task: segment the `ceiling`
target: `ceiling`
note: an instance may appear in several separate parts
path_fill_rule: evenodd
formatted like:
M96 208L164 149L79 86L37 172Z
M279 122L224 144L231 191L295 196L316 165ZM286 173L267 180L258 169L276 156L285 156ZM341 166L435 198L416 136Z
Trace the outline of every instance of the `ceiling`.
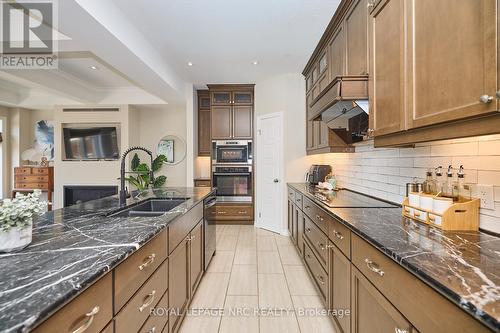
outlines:
M339 4L340 0L214 0L210 1L194 0L173 1L155 0L144 1L130 0L112 0L115 5L142 34L174 69L181 78L196 85L207 83L252 83L270 76L293 72L301 72ZM192 62L194 66L188 67L187 62ZM258 61L259 65L253 65L252 61Z

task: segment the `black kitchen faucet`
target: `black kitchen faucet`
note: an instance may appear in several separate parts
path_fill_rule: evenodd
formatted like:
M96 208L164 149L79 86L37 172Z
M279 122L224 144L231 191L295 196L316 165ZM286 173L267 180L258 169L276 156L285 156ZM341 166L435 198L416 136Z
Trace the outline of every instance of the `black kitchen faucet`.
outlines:
M119 203L121 207L126 205L127 194L128 196L127 190L125 186L125 164L126 156L131 152L135 150L140 150L146 152L150 157L151 164L150 167L150 173L149 182L151 185L154 181L153 166L153 156L151 151L143 147L132 147L127 149L122 156L121 162L120 177L120 182Z

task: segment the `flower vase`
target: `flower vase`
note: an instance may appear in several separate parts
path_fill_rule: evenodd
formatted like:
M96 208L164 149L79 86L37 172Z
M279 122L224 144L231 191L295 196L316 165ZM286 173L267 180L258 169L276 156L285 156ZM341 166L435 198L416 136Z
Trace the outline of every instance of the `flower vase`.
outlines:
M0 231L0 252L10 252L17 251L21 250L31 243L32 239L32 226L31 224L19 230L16 226L6 231Z

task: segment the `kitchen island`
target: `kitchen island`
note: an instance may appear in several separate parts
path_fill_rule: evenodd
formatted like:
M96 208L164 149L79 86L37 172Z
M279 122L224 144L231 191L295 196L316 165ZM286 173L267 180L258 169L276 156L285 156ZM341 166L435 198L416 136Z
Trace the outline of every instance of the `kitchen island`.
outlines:
M323 273L330 279L326 288L325 302L327 306L335 308L340 300L351 306L354 314L350 322L338 322L344 331L349 327L355 332L361 331L364 324L376 311L369 314L360 308L367 294L377 295L372 301L376 299L403 331L416 329L421 332L439 331L446 332L451 330L450 320L456 324L463 323L462 330L470 332L485 329L500 331L500 237L480 232L445 232L416 222L401 216L401 208L332 208L319 199L317 191L306 184L288 184L289 205L304 219L305 226L303 233L306 264L308 255L312 258L310 266L321 273L321 257L328 257ZM345 281L342 287L352 289L347 295L339 293L338 281ZM348 195L338 194L342 206L355 206L359 204L342 201ZM347 268L341 272L351 277L338 276L339 267ZM320 238L329 239L327 247ZM368 320L368 325L373 325L376 321ZM330 201L335 202L335 192ZM324 221L324 230L319 230ZM370 291L361 295L359 291Z
M58 310L111 271L160 233L167 234L165 229L173 223L190 214L194 207L198 208L203 206L203 200L214 191L210 188L164 188L151 190L140 197L127 199L127 207L151 199L165 199L188 198L184 202L162 216L152 217L112 217L108 214L120 208L118 197L113 196L76 205L46 213L35 222L33 230L33 242L21 252L0 254L0 332L27 332L41 323ZM171 252L167 247L162 255L166 256ZM114 314L118 311L115 304Z

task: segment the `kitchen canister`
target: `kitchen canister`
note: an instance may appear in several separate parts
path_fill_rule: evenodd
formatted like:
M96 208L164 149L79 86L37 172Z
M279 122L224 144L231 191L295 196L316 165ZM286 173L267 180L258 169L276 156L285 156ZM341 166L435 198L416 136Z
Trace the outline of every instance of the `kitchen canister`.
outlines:
M420 198L419 193L415 192L410 192L408 195L409 201L409 205L412 206L411 208L410 206L409 209L409 213L410 215L414 215L414 213L415 209L413 208L412 207L417 207L416 208L420 207Z
M436 197L433 200L433 207L432 211L438 214L443 214L448 208L452 206L453 202L454 201L450 198ZM434 224L441 225L442 221L442 217L437 215L431 214L429 216L430 219Z
M420 203L419 207L424 210L431 211L433 211L433 207L434 197L433 195L424 194L420 194Z

